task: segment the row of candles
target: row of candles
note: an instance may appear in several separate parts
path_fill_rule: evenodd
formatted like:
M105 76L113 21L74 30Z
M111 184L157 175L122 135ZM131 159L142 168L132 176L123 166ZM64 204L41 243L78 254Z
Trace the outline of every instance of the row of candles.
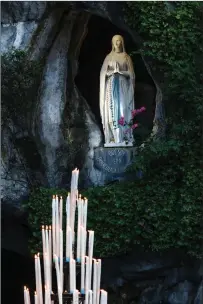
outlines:
M64 291L64 253L65 255L65 261L69 263L69 293L72 294L72 304L80 304L79 297L81 294L85 294L85 304L107 304L107 291L100 290L101 272L101 260L93 258L94 236L94 231L87 231L87 213L88 201L86 198L82 199L78 192L78 184L79 170L76 169L72 171L71 190L67 197L66 202L65 253L63 249L63 198L56 195L52 199L52 226L42 226L43 261L44 271L44 293L43 295L41 266L39 253L35 255L35 272L36 290L34 296L35 304L52 304L55 302L51 299L52 291L52 268L54 263L56 272L58 303L62 304ZM76 287L76 265L78 262L80 266L80 292ZM24 304L30 304L30 295L28 287L24 287ZM77 209L77 238L75 231L75 219ZM76 253L74 250L76 247Z

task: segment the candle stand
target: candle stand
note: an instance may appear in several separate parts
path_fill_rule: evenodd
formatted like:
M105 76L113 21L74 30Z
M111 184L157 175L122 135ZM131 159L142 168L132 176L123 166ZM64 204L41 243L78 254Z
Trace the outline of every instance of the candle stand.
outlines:
M62 296L62 303L65 304L69 304L73 303L73 294L66 291L70 289L70 284L69 267L69 262L68 262L64 259L63 265L64 275L64 279L65 291ZM51 302L52 300L54 304L58 304L59 302L58 298L58 294L52 294L51 297ZM77 281L77 276L81 273L80 268L81 270L81 265L80 263L76 263L76 279ZM85 302L85 294L81 294L80 292L79 297L79 304L84 304Z
M67 292L65 292L64 294L63 292L62 298L63 296L62 301L62 303L65 304L72 304L73 302L73 295ZM58 304L59 303L58 299L58 295L56 294L52 294L51 297L51 301L55 302L54 303L54 304ZM82 296L80 293L79 298L79 304L84 304L85 302L85 295L82 294Z

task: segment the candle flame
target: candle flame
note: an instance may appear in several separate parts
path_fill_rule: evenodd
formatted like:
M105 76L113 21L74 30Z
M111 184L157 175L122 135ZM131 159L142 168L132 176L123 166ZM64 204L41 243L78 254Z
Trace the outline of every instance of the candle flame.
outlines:
M35 297L37 294L36 290L34 293Z
M40 257L40 253L38 253L37 256Z
M35 253L34 258L37 259L37 255Z
M28 287L24 286L24 290L27 290L27 288Z
M53 195L52 198L55 199L55 195Z
M46 230L48 230L48 226L46 224Z
M42 229L44 229L44 225L42 225Z
M52 228L50 224L49 229L50 231Z

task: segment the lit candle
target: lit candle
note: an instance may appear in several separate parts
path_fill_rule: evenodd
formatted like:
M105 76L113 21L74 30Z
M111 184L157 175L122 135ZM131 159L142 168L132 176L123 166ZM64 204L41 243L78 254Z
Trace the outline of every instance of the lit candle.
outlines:
M81 293L84 294L85 292L85 282L84 284L85 280L85 258L83 255L81 258Z
M70 226L70 194L69 192L66 200L66 219L67 227Z
M77 202L78 210L78 223L77 238L77 261L80 262L81 256L81 222L82 224L81 218L82 214L81 213L82 209L81 211L81 199L79 198Z
M27 299L27 289L25 285L24 287L24 304L28 304Z
M85 267L86 266L85 281L85 291L87 302L86 304L88 304L88 298L89 282L89 257L87 256L85 256L86 263Z
M56 254L56 208L55 195L53 195L52 202L52 229L53 245L53 257L54 259L54 255Z
M64 231L60 230L60 278L62 293L63 291L63 232Z
M92 287L91 289L92 275L92 260L93 254L94 238L94 231L89 231L89 244L88 248L89 264L90 264L89 269L89 288L91 291Z
M45 292L45 304L49 304L48 301L48 295L47 286L46 285L44 286Z
M74 290L73 293L73 304L79 304L79 291L78 290Z
M72 172L71 183L71 190L74 190L75 186L75 176L76 170L75 168Z
M89 290L89 304L93 304L93 294L92 290Z
M83 225L86 232L87 220L87 215L88 201L85 197L84 200L84 225Z
M48 292L50 292L51 289L50 284L51 286L50 270L50 258L51 260L50 253L50 246L49 241L48 226L46 226L45 235L45 242L46 258L46 277L47 279L46 284Z
M38 252L37 259L37 267L38 273L39 289L38 297L39 299L39 304L43 304L43 298L42 285L42 281L41 268L40 259L40 255Z
M29 289L27 288L26 292L27 300L27 304L31 304L30 297Z
M47 253L45 253L44 258L45 263L44 274L46 278L45 282L46 290L49 291L49 273L48 275L49 269L48 258ZM48 296L48 293L47 294Z
M63 226L62 228L63 224L63 199L61 195L60 200L60 229L63 230Z
M96 304L97 294L97 263L96 259L93 259L93 268L94 266L93 270L94 268L93 277L93 304Z
M76 201L76 197L74 191L72 191L70 195L70 202L71 216L70 220L71 224L72 234L72 239L73 245L75 241L74 236L75 232L74 234L75 224L75 217Z
M73 268L72 275L73 289L74 291L76 288L76 262L73 258L72 260L72 270Z
M74 293L73 292L76 288L76 263L74 259L70 259L69 266L70 280L69 284L70 282L70 293Z
M44 226L42 226L42 237L43 251L43 259L44 271L44 275L45 285L47 281L46 272L45 257L46 249L46 244L45 233Z
M59 237L60 239L59 232L59 206L58 201L58 197L56 194L56 255L59 256L59 250L60 252L59 243Z
M98 259L97 262L98 262L97 265L97 299L96 304L99 304L100 290L101 273L101 259Z
M39 281L38 270L37 255L35 255L35 280L36 290L39 295Z
M84 229L84 227L81 227L81 237L82 241L81 248L81 257L84 257L86 254L86 240L87 236L86 238L87 233Z
M37 294L35 290L34 297L34 302L35 304L39 304Z
M107 299L108 295L106 291L102 290L101 291L101 295L100 304L107 304Z
M50 272L50 293L52 289L52 233L51 226L49 226L49 256Z
M73 291L73 289L72 284L73 286L72 277L72 271L73 273L72 264L72 257L69 261L69 283L70 293L74 292Z
M58 256L55 255L55 263L56 273L57 281L58 295L58 299L60 304L62 304L62 291L60 279L60 274L59 265L59 261Z

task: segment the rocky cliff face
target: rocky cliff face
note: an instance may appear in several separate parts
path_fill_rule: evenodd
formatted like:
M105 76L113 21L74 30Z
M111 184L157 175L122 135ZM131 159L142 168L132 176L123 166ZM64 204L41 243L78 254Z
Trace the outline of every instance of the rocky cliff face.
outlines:
M120 4L104 2L20 2L2 2L2 34L1 39L2 53L8 53L13 47L28 52L31 59L43 60L43 74L39 88L36 92L36 96L31 115L31 121L27 129L20 125L16 126L12 120L3 129L3 139L2 143L4 151L2 160L3 164L2 177L2 199L18 202L29 193L30 185L33 181L33 175L29 164L13 139L17 136L19 140L32 142L30 149L34 148L40 159L42 170L38 170L37 175L40 180L40 184L51 187L67 187L71 169L76 165L82 170L83 182L88 181L88 185L97 184L95 169L93 163L94 149L102 145L102 133L101 128L90 107L79 91L75 83L75 78L78 72L78 59L81 47L87 34L89 21L92 15L101 17L112 22L118 29L126 31L131 37L136 46L143 41L126 26ZM158 134L162 131L158 122L163 122L162 105L162 97L160 89L147 61L142 57L145 66L156 87L156 105L154 127L154 134Z

